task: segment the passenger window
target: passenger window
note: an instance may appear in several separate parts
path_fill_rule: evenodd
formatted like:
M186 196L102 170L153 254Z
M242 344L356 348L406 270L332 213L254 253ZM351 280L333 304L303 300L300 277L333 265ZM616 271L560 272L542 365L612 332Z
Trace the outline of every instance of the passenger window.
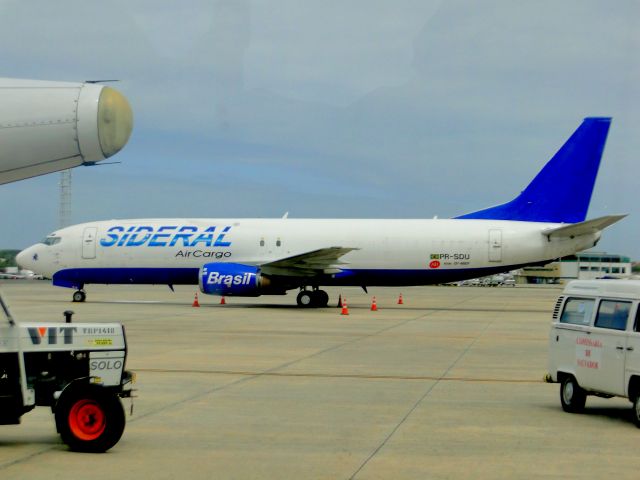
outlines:
M619 330L625 330L631 306L631 302L610 300L602 300L599 305L598 312L595 323L596 327Z
M560 321L562 323L581 325L589 325L592 315L594 304L594 299L570 298L566 301Z
M634 331L636 332L640 332L640 304L638 304L637 309L635 321L634 326Z

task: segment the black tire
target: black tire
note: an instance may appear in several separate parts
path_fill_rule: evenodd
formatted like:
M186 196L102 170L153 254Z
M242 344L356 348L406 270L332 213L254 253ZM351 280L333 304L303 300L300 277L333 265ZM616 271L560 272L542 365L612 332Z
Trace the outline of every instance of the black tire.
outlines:
M632 407L633 415L633 420L635 424L639 429L640 427L640 395L638 395L634 398L633 403L633 409Z
M576 380L573 376L566 376L563 380L560 387L560 398L563 410L570 413L579 413L583 411L586 403L586 393L578 384Z
M329 300L329 295L324 291L322 290L318 290L314 292L315 294L315 301L314 303L316 307L327 307Z
M298 306L305 308L309 308L314 306L315 302L314 301L315 299L312 291L306 290L301 290L297 296L297 302Z
M98 388L84 386L74 388L63 393L55 408L55 417L57 427L62 439L72 450L80 452L102 453L114 446L122 436L125 425L125 414L120 399L114 394L102 391Z
M73 302L80 303L84 302L86 299L86 293L83 291L79 290L75 292L74 293L72 297Z

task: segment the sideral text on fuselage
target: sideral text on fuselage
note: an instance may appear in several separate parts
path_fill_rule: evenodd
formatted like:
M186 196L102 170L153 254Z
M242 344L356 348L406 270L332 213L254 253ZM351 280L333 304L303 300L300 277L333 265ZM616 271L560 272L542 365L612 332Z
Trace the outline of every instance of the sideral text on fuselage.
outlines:
M106 238L100 238L100 246L105 247L176 247L230 247L232 242L224 239L233 227L229 226L220 227L214 226L203 228L191 225L170 225L158 226L138 225L128 226L116 225L107 229Z

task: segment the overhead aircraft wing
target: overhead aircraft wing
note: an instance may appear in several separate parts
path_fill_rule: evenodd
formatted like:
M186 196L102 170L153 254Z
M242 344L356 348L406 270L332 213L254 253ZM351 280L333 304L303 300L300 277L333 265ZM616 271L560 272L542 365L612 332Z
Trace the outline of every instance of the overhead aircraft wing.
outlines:
M627 214L621 215L613 215L605 216L573 224L568 224L564 226L542 230L542 234L550 238L571 238L577 236L596 233L621 220L627 216Z
M314 276L322 274L330 274L342 272L341 266L348 264L340 260L342 256L356 249L357 248L334 247L330 247L312 251L266 263L259 265L262 273L269 275L290 276Z
M84 165L94 165L120 151L128 142L133 126L132 110L126 98L116 90L92 83L55 82L20 79L0 78L0 146L0 185L27 178Z

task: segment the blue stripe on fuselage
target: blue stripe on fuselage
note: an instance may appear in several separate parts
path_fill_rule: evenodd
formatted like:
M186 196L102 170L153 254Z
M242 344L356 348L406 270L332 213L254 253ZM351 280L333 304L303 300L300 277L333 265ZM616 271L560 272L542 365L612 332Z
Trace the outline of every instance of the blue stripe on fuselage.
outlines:
M189 285L198 284L198 268L78 268L60 270L52 276L53 285L70 288L81 288L86 284L152 284L173 285L184 284Z
M360 270L345 270L334 277L330 276L300 279L296 277L285 277L288 282L296 281L302 286L315 284L325 286L400 286L425 285L450 282L500 273L521 267L525 265L498 265L493 267L465 269L393 270L372 269ZM53 285L70 288L81 288L87 284L150 284L173 285L198 285L199 268L79 268L60 270L53 275ZM535 263L543 265L551 260Z

